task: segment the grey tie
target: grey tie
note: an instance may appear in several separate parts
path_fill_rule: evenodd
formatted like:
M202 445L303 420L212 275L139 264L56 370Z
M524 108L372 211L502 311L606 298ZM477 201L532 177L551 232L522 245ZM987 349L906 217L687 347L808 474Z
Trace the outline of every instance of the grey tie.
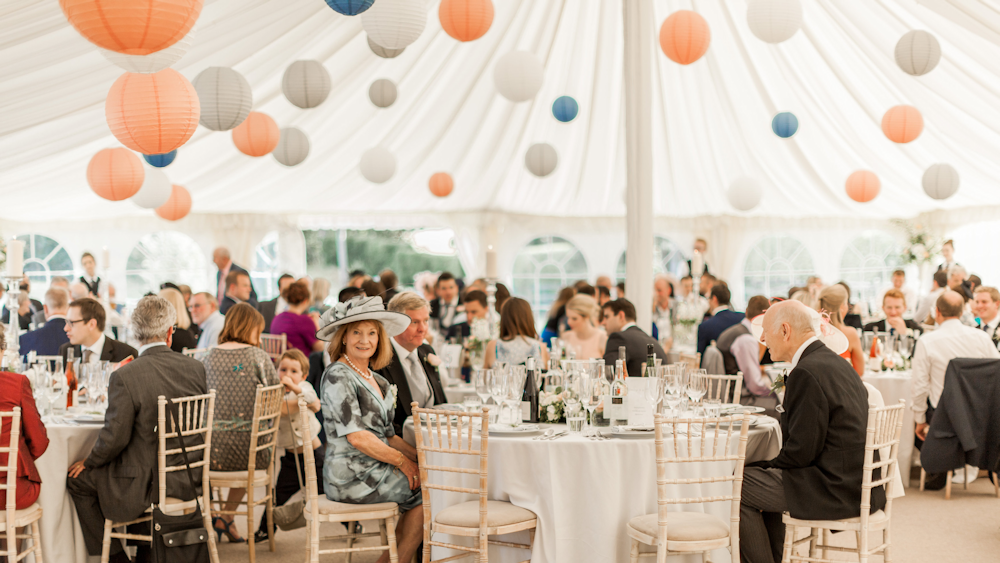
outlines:
M408 361L410 364L410 372L415 389L411 389L411 395L421 406L426 407L433 404L433 396L427 384L427 377L419 361L418 354L416 352L409 354Z
M82 359L84 364L89 364L91 360L93 353L93 351L89 349L84 349Z

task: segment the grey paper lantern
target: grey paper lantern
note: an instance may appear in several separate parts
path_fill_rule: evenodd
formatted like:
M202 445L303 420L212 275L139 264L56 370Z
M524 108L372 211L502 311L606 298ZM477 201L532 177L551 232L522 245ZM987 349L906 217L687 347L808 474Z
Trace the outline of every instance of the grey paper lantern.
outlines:
M139 191L129 199L134 203L140 207L148 209L155 209L164 205L170 198L173 192L173 188L169 179L163 171L157 168L149 167L145 167L145 177L142 185Z
M373 104L380 108L385 108L390 106L397 100L397 89L394 83L388 79L382 78L373 82L369 89L369 97Z
M199 123L209 129L216 131L230 130L240 125L250 113L253 100L250 85L240 73L230 68L220 67L209 67L197 75L192 83L198 93L201 109Z
M530 172L539 177L544 177L552 173L558 165L558 157L555 149L550 145L546 143L539 143L531 146L527 151L525 157L525 165Z
M922 185L925 193L932 198L938 200L943 200L948 198L955 194L959 188L960 184L959 174L955 168L948 164L942 163L931 165L925 172L922 179Z
M310 148L310 144L307 136L299 129L293 127L289 127L280 130L280 139L277 146L272 153L275 159L280 163L286 166L294 166L299 164L307 158Z
M799 0L750 0L747 7L747 20L749 28L754 35L763 41L774 44L782 42L790 38L798 31L801 26L803 15L801 4Z
M360 170L363 176L368 180L374 183L384 183L392 178L396 169L396 159L388 150L382 147L376 147L366 150L360 161Z
M528 100L534 97L540 89L543 81L544 69L540 61L533 54L523 51L513 51L502 56L494 69L494 79L497 90L507 99L514 102L520 102Z
M748 211L754 208L760 203L762 195L762 189L760 184L757 180L747 177L741 177L732 182L727 192L727 198L730 204L736 209L740 211Z
M313 108L324 102L331 90L331 82L329 74L322 64L314 60L299 60L291 64L286 70L283 77L282 86L283 93L290 102L296 106L305 109Z
M936 67L941 57L941 48L937 39L929 32L922 30L913 30L903 35L897 44L894 52L897 65L905 72L911 75L920 76L928 73Z
M367 42L372 52L376 55L382 58L391 59L400 55L404 52L405 48L395 49L388 49L379 45L372 40L371 37L367 37Z
M427 17L424 0L377 0L370 9L361 14L362 26L369 36L376 44L388 49L402 49L414 42L421 34L426 24Z

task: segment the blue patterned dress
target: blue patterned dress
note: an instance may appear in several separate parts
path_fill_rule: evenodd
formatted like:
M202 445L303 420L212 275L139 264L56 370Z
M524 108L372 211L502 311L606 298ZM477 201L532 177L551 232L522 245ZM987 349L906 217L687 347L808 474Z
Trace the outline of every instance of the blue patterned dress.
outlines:
M395 501L404 512L422 504L421 489L410 490L407 476L392 465L377 460L359 451L348 442L347 437L352 432L369 431L388 445L388 440L395 435L392 424L395 408L395 397L390 393L388 381L375 372L374 379L385 398L381 399L360 374L342 362L334 362L325 370L321 401L327 442L323 473L325 493L330 500L355 504L370 504Z

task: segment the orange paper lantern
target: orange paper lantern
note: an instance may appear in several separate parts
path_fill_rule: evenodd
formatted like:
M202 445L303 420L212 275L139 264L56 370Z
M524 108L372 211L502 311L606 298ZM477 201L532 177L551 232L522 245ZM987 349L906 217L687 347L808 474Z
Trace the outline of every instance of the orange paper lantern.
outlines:
M167 202L155 210L157 215L166 220L175 221L182 219L190 212L192 204L191 196L186 188L178 185L172 185L172 192Z
M114 82L107 96L105 109L107 122L114 136L125 146L143 154L166 154L182 146L194 133L198 125L200 114L200 102L196 91L190 82L175 70L169 68L153 74L125 73Z
M199 16L203 6L203 0L60 0L60 5L70 24L87 40L104 49L130 55L146 55L168 48L184 37L190 30Z
M915 107L904 105L891 107L884 115L882 121L882 129L887 138L896 143L908 143L914 140L921 134L923 127L923 121L921 113Z
M491 0L442 0L439 7L439 19L445 32L452 37L463 42L472 41L481 37L490 29L494 16L494 7Z
M849 197L858 202L865 203L870 201L877 197L880 191L880 181L876 174L867 170L859 170L852 173L848 178L846 182L846 191Z
M103 149L93 156L87 167L87 181L91 188L98 196L111 201L120 201L135 195L141 187L145 178L145 173L141 162L136 154L122 147Z
M705 19L697 13L689 10L679 10L670 15L663 23L660 30L659 39L661 48L668 58L682 65L687 65L696 61L704 55L710 44L711 36L709 27Z
M268 115L258 112L250 112L246 119L238 126L232 130L232 136L235 146L243 153L253 157L259 157L271 153L276 147L280 139L280 131L275 121Z
M445 172L439 172L432 175L429 181L429 188L432 194L438 197L446 197L451 193L454 187L454 182L451 176Z

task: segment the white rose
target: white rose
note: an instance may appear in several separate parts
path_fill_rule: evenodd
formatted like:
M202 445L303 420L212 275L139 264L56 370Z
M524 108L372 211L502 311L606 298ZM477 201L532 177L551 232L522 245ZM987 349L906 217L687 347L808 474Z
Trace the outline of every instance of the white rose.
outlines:
M554 406L550 406L546 408L547 418L550 420L555 420L556 416L556 411Z

